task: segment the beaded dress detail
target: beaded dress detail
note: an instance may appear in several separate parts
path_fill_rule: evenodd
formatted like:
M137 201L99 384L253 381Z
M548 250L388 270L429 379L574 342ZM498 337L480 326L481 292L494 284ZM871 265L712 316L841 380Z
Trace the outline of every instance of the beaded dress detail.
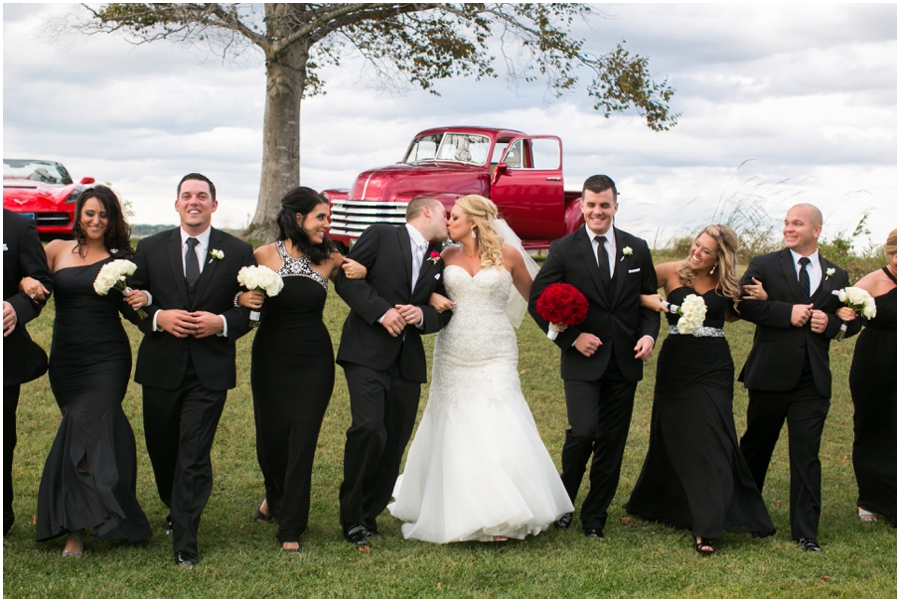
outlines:
M319 283L327 292L328 289L328 281L312 268L309 257L305 255L299 258L295 258L288 254L285 248L283 239L276 242L276 247L283 264L276 272L282 277L295 275L307 277L312 279Z
M460 266L448 265L443 271L447 293L456 303L451 321L436 337L432 379L428 402L408 455L406 466L394 490L396 502L389 506L391 514L407 523L402 526L404 537L440 543L470 540L490 540L497 535L520 539L540 532L564 513L574 510L555 467L541 439L521 389L518 372L518 350L515 332L505 311L513 282L509 272L495 267L483 268L473 276Z

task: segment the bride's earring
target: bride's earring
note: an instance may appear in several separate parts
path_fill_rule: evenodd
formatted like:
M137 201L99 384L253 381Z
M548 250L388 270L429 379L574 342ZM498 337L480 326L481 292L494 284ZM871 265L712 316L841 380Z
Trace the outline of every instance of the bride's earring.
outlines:
M478 238L477 237L474 227L471 231L472 238L474 239Z
M717 264L715 264L709 272L710 275L712 275L715 273L717 266Z

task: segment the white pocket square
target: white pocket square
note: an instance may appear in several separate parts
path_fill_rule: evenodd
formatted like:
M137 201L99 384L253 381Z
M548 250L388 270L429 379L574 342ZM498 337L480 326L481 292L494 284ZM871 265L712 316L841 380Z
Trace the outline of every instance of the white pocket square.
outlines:
M629 274L634 273L640 272L641 268L635 268L633 269L629 269L628 272Z
M441 275L440 273L436 274L435 275L435 279L438 280L440 279Z

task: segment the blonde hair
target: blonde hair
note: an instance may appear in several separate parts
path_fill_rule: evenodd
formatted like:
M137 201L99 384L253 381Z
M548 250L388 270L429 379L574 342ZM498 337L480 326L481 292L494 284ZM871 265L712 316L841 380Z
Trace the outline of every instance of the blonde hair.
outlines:
M712 224L707 226L696 235L692 242L697 241L702 234L706 234L714 239L717 245L718 273L718 280L716 288L722 295L731 299L735 302L740 301L741 291L737 277L736 254L740 247L739 238L732 228L723 224ZM677 270L680 282L686 286L693 286L694 274L690 267L689 262L685 261Z
M475 227L476 242L482 268L494 266L502 269L503 265L502 251L503 245L503 239L497 232L494 225L494 221L497 217L497 207L491 200L479 195L467 195L456 200L456 205L463 211L467 218Z
M891 257L897 254L897 230L896 228L889 233L884 249L886 261L887 259L889 262Z

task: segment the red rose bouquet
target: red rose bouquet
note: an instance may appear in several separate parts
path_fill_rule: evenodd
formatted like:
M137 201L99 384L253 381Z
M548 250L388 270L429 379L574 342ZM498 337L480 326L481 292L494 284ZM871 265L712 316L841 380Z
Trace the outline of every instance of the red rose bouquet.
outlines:
M588 302L585 296L576 288L570 284L560 283L555 283L548 286L541 292L536 304L536 310L539 316L551 323L547 336L553 341L561 330L555 325L572 326L580 324L586 319L588 310Z

